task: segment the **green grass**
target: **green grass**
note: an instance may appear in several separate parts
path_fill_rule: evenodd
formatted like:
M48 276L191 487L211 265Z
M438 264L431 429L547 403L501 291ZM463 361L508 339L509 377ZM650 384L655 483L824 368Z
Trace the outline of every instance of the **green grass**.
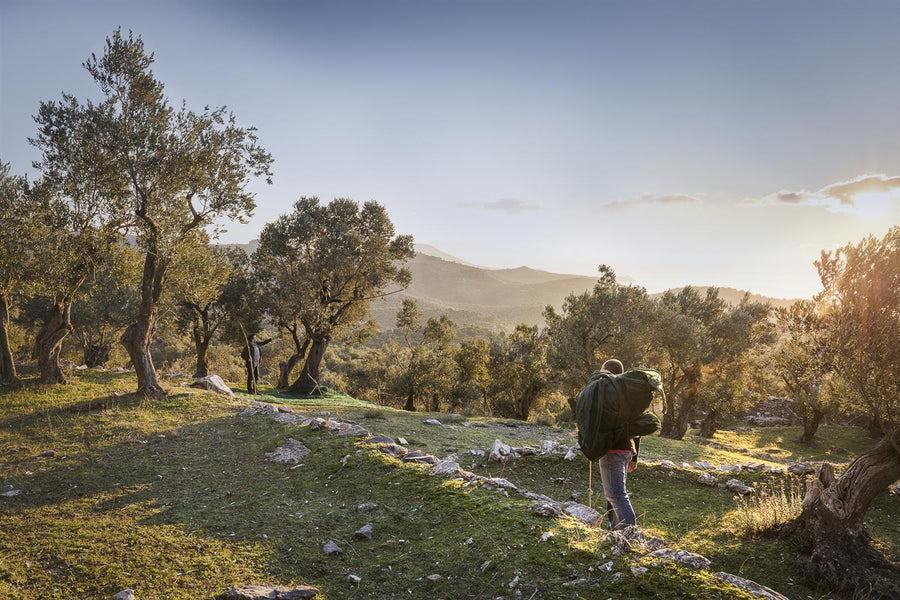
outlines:
M0 499L0 598L103 598L129 586L142 598L210 598L227 587L247 582L316 585L324 598L512 598L518 589L525 598L741 598L734 589L704 574L676 567L656 567L636 578L627 570L637 555L613 558L617 570L627 575L617 582L595 568L612 557L604 533L568 519L540 519L521 498L429 476L425 467L399 463L354 440L275 423L263 417L236 417L246 402L179 388L164 402L148 402L126 393L134 388L133 375L80 371L69 386L35 387L29 380L22 391L0 391L0 482L24 491L20 496ZM648 532L713 559L713 570L727 570L773 587L793 598L820 597L789 571L800 572L804 560L784 544L741 539L727 526L737 506L731 494L695 484L696 473L643 465L628 478L641 526ZM573 443L573 432L494 419L471 419L469 428L450 416L396 411L337 395L297 401L267 391L259 399L354 419L375 433L407 438L410 447L442 455L471 448L487 449L496 437L514 445L536 445L544 438ZM578 491L585 502L587 463L581 458L570 463L557 458L533 457L507 463L465 464L481 473L503 476L522 487L563 500ZM648 437L641 449L645 456L678 460L747 456L742 452ZM877 500L867 518L879 546L897 556L897 498ZM297 469L267 462L263 456L289 437L299 439L313 451ZM364 524L373 525L373 540L355 540L352 533ZM337 557L323 555L321 546L332 539L345 550ZM448 424L447 428L423 424L429 416ZM589 582L576 588L562 585L579 577ZM378 504L369 511L357 510L362 503ZM556 534L544 543L539 540L546 530ZM362 578L358 586L347 578L351 574ZM518 575L517 589L508 585Z

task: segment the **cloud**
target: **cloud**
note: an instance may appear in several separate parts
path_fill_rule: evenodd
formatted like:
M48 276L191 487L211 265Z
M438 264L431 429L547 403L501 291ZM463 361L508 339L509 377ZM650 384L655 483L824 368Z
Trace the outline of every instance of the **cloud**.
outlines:
M599 206L597 210L615 210L624 209L632 206L647 205L689 205L700 204L701 200L695 196L684 194L676 194L658 195L644 194L637 197L609 202Z
M876 202L883 203L892 196L900 197L900 176L888 176L884 174L866 174L848 180L830 184L814 192L804 190L796 191L784 190L759 198L747 198L741 201L741 205L782 205L786 204L824 208L831 212L856 212L866 208L863 204ZM880 198L871 196L871 194L880 195Z
M503 212L509 215L521 214L523 213L544 210L541 205L526 202L516 198L504 198L496 201L480 202L461 202L456 205L460 208L494 211Z

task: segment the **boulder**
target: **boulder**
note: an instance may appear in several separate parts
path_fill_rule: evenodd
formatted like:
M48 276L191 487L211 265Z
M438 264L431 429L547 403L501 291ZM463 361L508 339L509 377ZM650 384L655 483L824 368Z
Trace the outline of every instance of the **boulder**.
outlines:
M367 524L362 527L353 533L354 537L358 539L372 540L372 524Z
M288 438L284 444L271 452L266 453L265 456L271 461L280 464L297 464L304 458L309 455L311 451L301 442L292 438Z
M210 375L208 376L196 379L191 383L190 387L203 389L231 397L235 396L233 392L218 375Z
M729 479L725 484L726 488L731 491L743 495L747 495L752 493L753 489L744 484L742 481L735 479Z
M395 444L394 440L387 436L379 434L366 439L364 443L369 444Z
M301 600L312 599L319 593L319 589L308 586L303 586L292 588L282 586L266 585L245 585L230 589L216 597L219 600Z
M816 470L815 466L809 463L803 462L798 463L790 463L787 468L788 472L797 475L813 474Z
M588 506L574 502L566 502L561 505L561 507L564 513L581 521L589 525L596 525L602 520L602 514Z
M692 568L703 570L708 570L711 563L710 560L698 554L679 549L663 548L651 552L644 557L647 558L672 561Z
M112 596L111 600L135 600L135 594L133 589L124 589Z
M488 461L499 461L506 462L512 453L512 447L504 443L498 439L495 440L488 456Z
M704 472L699 475L698 482L704 485L712 487L717 485L718 481L714 475Z
M324 544L322 548L323 553L330 555L335 555L342 554L343 550L333 541L330 540Z
M755 596L772 600L788 600L787 597L765 586L729 573L721 572L716 572L713 576L719 579L725 581L734 586Z
M431 475L446 476L453 476L460 475L462 470L461 469L458 462L452 461L440 461L431 469Z

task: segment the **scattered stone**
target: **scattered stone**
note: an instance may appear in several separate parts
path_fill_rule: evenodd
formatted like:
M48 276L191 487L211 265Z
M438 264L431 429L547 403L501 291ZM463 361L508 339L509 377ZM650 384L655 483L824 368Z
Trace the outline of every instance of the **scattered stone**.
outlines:
M369 437L372 435L369 431L355 423L333 420L327 420L324 426L326 430L339 437Z
M401 445L406 446L408 445L408 441L404 438L403 437L399 437L398 439L398 443Z
M644 574L649 570L645 567L641 566L632 566L631 571L634 576L639 576Z
M372 540L372 524L367 524L362 527L353 533L354 537L358 539L363 539Z
M346 467L350 458L349 454L341 458L340 462L341 466L342 467Z
M330 555L342 554L343 550L333 541L330 540L324 544L322 550L325 554Z
M567 502L560 505L564 513L577 519L589 525L596 525L602 518L602 514L590 507L574 502Z
M402 458L403 462L408 462L415 463L437 465L440 461L437 457L416 451L406 455Z
M613 561L609 561L597 567L599 568L597 569L602 572L608 572L606 573L612 572L612 571L614 567L614 563Z
M723 572L716 572L713 576L727 582L736 587L758 597L765 598L769 600L788 600L787 597L767 587L752 581L739 577L735 575Z
M524 446L520 447L516 447L512 448L513 453L519 456L533 456L539 454L539 450L536 448L528 446Z
M47 458L54 457L57 453L53 450L48 450L43 452L38 456L41 458Z
M463 455L470 458L480 458L485 456L485 451L478 449L468 449Z
M551 538L555 536L555 534L551 531L547 531L542 534L540 538L541 542L545 542Z
M579 586L589 583L587 579L583 578L578 578L571 581L565 582L561 585L564 587Z
M532 511L536 514L543 517L553 517L562 514L562 510L557 503L536 501L532 505Z
M709 470L713 469L712 465L707 461L695 461L693 464L694 468L701 470Z
M740 465L720 465L718 468L719 471L735 473L741 472L742 468Z
M379 434L371 437L367 439L364 443L369 444L395 444L394 440L387 436Z
M314 598L320 592L317 588L306 586L291 588L281 586L265 585L243 585L243 586L232 588L217 596L217 600L305 600Z
M507 489L511 491L518 491L518 488L514 484L503 478L495 477L482 479L485 484L495 486L495 487Z
M434 582L439 581L443 578L440 574L431 574L426 577L426 579L427 579Z
M486 570L491 566L492 562L493 561L487 560L482 563L482 564L480 568L483 573Z
M112 596L111 600L135 600L135 594L133 589L124 589Z
M473 537L469 537L465 542L465 545L471 545L474 543L474 539Z
M354 574L348 574L348 580L349 580L354 583L359 584L361 581L361 577L358 576Z
M900 483L896 484L898 485L893 486L893 488L891 488L891 491L896 495L900 496Z
M758 462L749 462L745 464L744 463L743 467L752 472L757 472L765 467L764 463Z
M577 452L580 448L577 444L568 449L568 450L564 457L564 460L569 461L574 460L577 456Z
M662 469L671 471L675 469L675 464L671 461L667 460L663 460L659 462Z
M645 545L647 549L653 551L658 550L665 547L665 543L662 539L654 537L645 539Z
M816 468L809 463L803 462L798 463L789 463L787 468L788 472L797 475L802 475L815 473Z
M88 369L87 365L83 364L75 367L75 370L79 370L79 371Z
M704 472L699 475L698 482L704 485L712 487L717 485L718 481L714 475Z
M495 438L492 447L488 456L488 461L497 461L506 462L512 453L512 447Z
M194 380L190 387L208 390L225 396L233 397L234 395L233 391L227 386L220 376L216 375L211 375L200 378Z
M563 453L567 452L568 448L560 443L553 440L541 440L540 445L540 453L544 455L554 454L559 453Z
M624 573L618 572L611 574L611 578L613 582L617 582L619 581L624 577Z
M692 568L703 570L709 570L710 561L701 555L693 553L680 549L674 550L670 548L662 548L649 553L643 558L652 558L673 561Z
M452 461L440 461L431 469L431 475L448 476L455 476L461 474L461 470L458 462Z
M774 474L783 474L785 471L785 469L780 467L775 467L767 465L766 464L763 468L764 471Z
M690 464L686 462L682 462L681 466L685 469L690 469L691 467L691 465Z
M429 425L438 426L443 426L443 425L439 420L431 418L424 420L424 423Z
M383 453L387 454L396 458L400 458L404 457L407 453L407 449L405 447L395 444L384 444L379 447L379 451Z
M730 479L725 483L725 487L729 490L733 492L738 493L742 495L747 495L752 493L753 489L749 487L739 480L735 479Z
M518 573L514 578L514 579L509 582L508 587L511 588L515 588L518 584L520 579Z
M373 502L363 503L358 505L357 510L360 512L365 512L373 509L378 507L378 504Z
M308 426L310 430L315 431L325 428L327 421L321 417L317 417L310 420Z
M284 444L273 451L264 455L271 461L280 464L297 464L312 452L301 442L292 438L288 438Z

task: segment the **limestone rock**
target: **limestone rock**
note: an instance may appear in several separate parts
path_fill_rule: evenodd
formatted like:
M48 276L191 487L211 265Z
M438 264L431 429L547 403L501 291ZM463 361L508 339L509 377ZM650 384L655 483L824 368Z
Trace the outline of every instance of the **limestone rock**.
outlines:
M743 495L747 495L752 493L753 489L749 487L739 480L735 479L729 479L725 484L726 488L731 491Z
M511 491L518 491L517 486L507 480L503 478L495 477L485 478L482 480L486 485L495 486L495 487L507 489Z
M379 434L366 439L364 443L369 444L395 444L394 440L387 436Z
M564 513L577 519L589 525L596 525L602 518L602 514L588 506L574 502L567 502L560 505Z
M557 503L537 501L532 504L532 511L536 514L543 517L554 517L561 514L562 510Z
M671 461L667 460L663 460L661 461L660 462L660 467L666 470L672 471L675 467L675 464Z
M372 524L367 524L362 527L353 533L354 538L372 540Z
M437 464L441 461L435 456L416 451L409 453L402 458L403 462L407 462L423 464L429 464L433 465Z
M561 585L564 587L568 587L581 586L589 583L587 579L583 578L578 578L567 582L565 582Z
M373 509L378 507L378 504L373 502L369 502L365 503L357 505L357 510L360 512L365 512Z
M332 555L342 554L343 550L333 541L330 540L324 544L322 550L325 554Z
M718 468L719 471L734 473L738 473L741 472L742 468L740 465L720 465Z
M438 426L443 426L443 425L439 420L431 418L424 420L424 423L429 425Z
M699 477L698 480L701 484L712 487L717 485L718 481L715 476L705 472L702 472Z
M713 574L717 578L727 582L736 587L758 597L770 600L788 600L787 597L767 587L757 583L737 576L729 573L721 572L717 572Z
M520 447L516 447L512 448L513 453L518 456L533 456L538 454L539 450L536 448L528 446L524 446Z
M112 596L111 600L135 600L135 594L133 589L124 589Z
M235 396L233 392L218 375L211 375L196 379L191 383L191 387L208 390L213 392L231 397Z
M564 453L568 451L568 448L558 442L551 440L541 440L540 445L540 453L545 455L561 453Z
M281 586L265 585L245 585L234 588L232 588L217 596L217 600L305 600L314 598L320 592L317 588L306 586L291 588Z
M407 449L405 447L395 444L384 444L379 447L379 451L385 454L387 454L396 458L400 458L404 457L407 453Z
M284 444L271 452L266 453L265 456L271 461L280 464L297 464L304 458L309 455L311 451L301 442L292 438L288 438Z
M369 431L355 423L333 420L327 420L324 425L324 428L331 433L340 437L370 437L371 435Z
M458 462L452 461L442 461L433 466L431 471L431 475L446 476L455 476L461 474L461 470Z
M663 548L649 553L644 558L656 558L656 559L673 561L692 568L703 570L709 570L710 561L701 555L693 553L680 549L674 550L670 548Z
M815 473L816 467L809 463L803 462L798 463L790 463L787 468L788 472L793 474L800 475L810 474Z
M281 413L292 413L293 409L290 407L286 405L281 405L277 407L277 410Z
M506 462L512 453L512 447L495 438L487 460L492 461L497 461Z
M631 571L634 576L639 576L644 574L649 570L645 567L641 566L632 566Z
M694 468L701 470L709 470L713 469L712 465L706 461L695 461L693 464Z
M597 567L599 568L597 569L602 572L608 572L606 573L612 572L612 571L614 567L614 563L613 561L609 561Z
M551 538L555 536L555 534L551 531L547 531L542 534L540 538L541 542L545 542Z
M399 437L398 439L398 443L401 445L406 446L410 443L404 438L402 437Z
M440 574L433 574L426 576L426 580L427 579L434 582L439 581L443 578Z
M563 459L567 461L572 461L577 457L577 453L580 448L577 444L568 449L568 450Z
M0 494L0 496L5 497L12 497L17 496L21 494L21 490L12 488L12 486L4 486L3 490Z

